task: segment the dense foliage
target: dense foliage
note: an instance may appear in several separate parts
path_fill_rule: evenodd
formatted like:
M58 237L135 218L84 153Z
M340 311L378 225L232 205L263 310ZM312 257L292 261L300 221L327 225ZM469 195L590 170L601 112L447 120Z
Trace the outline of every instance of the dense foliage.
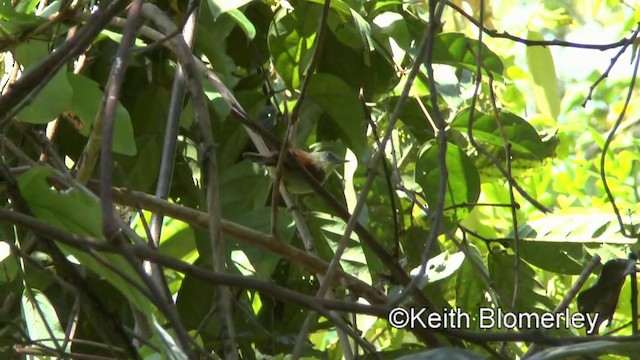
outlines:
M635 272L638 208L638 96L633 92L639 60L640 9L618 1L521 3L497 1L311 0L93 1L0 0L0 40L3 61L0 106L0 202L0 357L145 358L407 358L563 358L567 356L633 356L638 350L637 292ZM329 151L346 160L321 185L290 155L276 156L277 167L270 169L248 160L246 153L296 154L288 150ZM289 194L286 176L295 173L310 186L307 194ZM549 325L511 320L521 315L559 319ZM575 314L599 315L594 324L573 322ZM410 323L394 323L413 313L420 314Z

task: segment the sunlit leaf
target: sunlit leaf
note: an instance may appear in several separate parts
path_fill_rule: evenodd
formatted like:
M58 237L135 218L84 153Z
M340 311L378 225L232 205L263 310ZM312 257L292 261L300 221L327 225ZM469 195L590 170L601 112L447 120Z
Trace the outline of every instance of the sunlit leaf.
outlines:
M28 334L31 340L37 342L41 345L54 349L58 348L62 350L68 351L70 343L63 347L62 340L66 336L58 318L55 307L43 293L37 289L24 290L22 298L22 310Z
M206 0L211 10L215 17L223 13L231 11L239 8L249 3L254 0Z
M473 130L472 134L475 140L481 142L492 145L498 148L504 148L505 144L505 137L511 145L512 155L520 155L527 159L535 159L542 160L546 154L547 157L553 150L545 147L548 144L543 143L538 133L528 122L516 115L504 110L498 110L498 119L492 114L485 114L479 111L474 111ZM451 127L457 129L466 133L468 131L469 117L471 112L469 108L460 112L452 122Z
M535 46L527 46L526 51L527 63L530 73L530 78L535 102L539 112L556 120L560 112L560 97L558 91L558 81L551 51L549 47ZM535 31L529 31L527 38L530 40L544 40L541 34Z

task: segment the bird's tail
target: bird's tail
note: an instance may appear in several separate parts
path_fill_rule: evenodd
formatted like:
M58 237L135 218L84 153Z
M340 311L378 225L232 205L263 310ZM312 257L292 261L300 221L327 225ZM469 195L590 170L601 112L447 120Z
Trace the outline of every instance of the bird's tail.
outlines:
M244 152L242 155L244 159L250 160L250 161L267 165L270 165L277 164L277 154L273 153L265 155L259 153L251 152Z

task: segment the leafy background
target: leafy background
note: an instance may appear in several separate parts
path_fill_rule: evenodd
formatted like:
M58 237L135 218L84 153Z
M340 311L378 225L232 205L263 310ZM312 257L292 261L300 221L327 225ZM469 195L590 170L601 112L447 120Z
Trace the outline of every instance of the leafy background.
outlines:
M3 358L100 356L126 358L359 358L558 358L601 355L613 358L637 354L637 291L635 280L638 186L638 110L634 78L637 67L638 3L614 1L561 1L521 3L494 1L442 1L410 2L373 0L243 1L204 0L199 3L192 51L200 73L187 73L187 86L174 83L179 66L188 67L171 41L158 41L170 33L157 22L163 16L181 28L196 2L154 1L142 7L160 9L163 15L142 11L145 20L125 58L118 52L126 43L128 1L86 2L3 0L0 4L3 88L0 100L2 159L0 270L0 349ZM331 150L349 160L322 185L326 191L297 196L293 203L274 192L264 168L243 158L243 152L280 147L269 136L304 150ZM598 312L604 324L596 336L574 328L532 332L528 328L480 330L477 316L480 307L519 312ZM397 305L435 310L457 308L471 315L470 329L395 329L385 315ZM95 195L112 187L119 223L117 241L105 222L105 199ZM93 26L96 31L83 48L58 61L65 44L81 41L73 34ZM110 116L102 108L122 62L127 66ZM92 8L120 7L117 18L99 27L89 16ZM159 287L141 260L152 260L163 273ZM202 120L195 88L206 96L207 117ZM114 124L112 144L104 141L103 120ZM154 196L162 182L170 183L166 201ZM98 158L95 145L105 147L113 159ZM167 119L177 120L176 132L167 130ZM178 141L174 150L167 146L167 134ZM107 172L99 170L100 161L111 165ZM173 171L158 175L170 163ZM162 237L153 234L161 223ZM153 237L157 246L145 245Z

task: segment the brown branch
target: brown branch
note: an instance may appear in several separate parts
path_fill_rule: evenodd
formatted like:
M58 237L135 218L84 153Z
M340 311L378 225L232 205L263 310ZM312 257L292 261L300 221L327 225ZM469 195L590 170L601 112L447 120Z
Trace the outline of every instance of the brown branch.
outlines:
M314 273L324 273L328 267L327 263L283 242L274 241L267 235L226 220L222 220L222 229L224 233L243 243L260 248L278 255ZM114 188L113 192L115 201L123 205L134 207L140 207L187 223L200 228L207 228L207 214L199 211L165 201L143 193ZM384 304L388 301L385 296L376 289L356 278L344 272L339 272L335 275L357 294L373 304Z
M0 220L28 228L38 234L54 238L66 245L71 246L83 251L101 251L112 253L122 254L121 248L125 247L140 260L148 260L158 264L212 283L262 291L287 301L291 301L320 312L324 315L328 310L345 311L382 317L388 313L388 307L379 305L369 305L325 299L321 300L288 289L266 281L240 276L214 272L162 254L146 245L131 245L125 244L118 246L100 239L72 234L27 215L5 209L0 208Z

